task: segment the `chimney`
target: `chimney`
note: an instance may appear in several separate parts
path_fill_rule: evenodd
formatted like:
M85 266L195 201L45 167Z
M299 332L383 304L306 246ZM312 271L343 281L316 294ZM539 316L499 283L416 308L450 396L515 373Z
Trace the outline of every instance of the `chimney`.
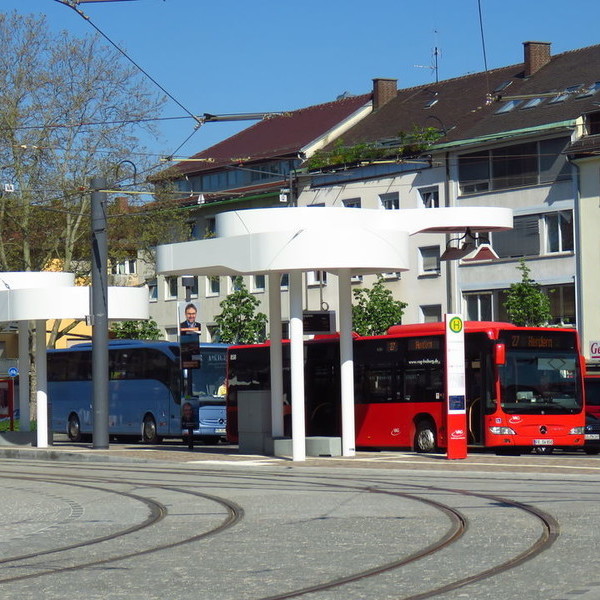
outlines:
M550 62L551 59L550 42L540 42L528 41L523 43L524 47L524 74L526 78L532 75L545 65Z
M380 108L388 102L396 97L397 93L397 79L377 78L373 80L373 109L376 110Z

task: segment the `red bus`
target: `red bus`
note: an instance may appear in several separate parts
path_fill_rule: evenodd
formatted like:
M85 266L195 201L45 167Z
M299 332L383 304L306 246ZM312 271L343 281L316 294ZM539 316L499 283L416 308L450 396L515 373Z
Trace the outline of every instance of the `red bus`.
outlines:
M465 323L465 363L468 442L470 446L512 450L583 446L585 421L583 381L584 361L580 354L577 332L572 329L546 328L521 328L508 323L474 321ZM392 326L386 336L354 337L354 369L356 448L411 448L420 452L430 452L447 446L445 399L445 323L435 323ZM338 336L324 336L305 343L305 378L306 432L308 436L341 436L340 405L339 340ZM269 344L249 346L232 346L228 353L227 433L229 442L237 442L237 408L238 390L270 390ZM289 344L283 343L284 379L284 403L290 399ZM289 411L284 411L286 435L289 435Z

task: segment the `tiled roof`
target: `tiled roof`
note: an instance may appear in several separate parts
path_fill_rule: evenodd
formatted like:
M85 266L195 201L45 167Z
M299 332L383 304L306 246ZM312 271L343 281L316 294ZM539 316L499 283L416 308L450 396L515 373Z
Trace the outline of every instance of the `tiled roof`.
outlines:
M188 174L216 170L228 165L297 155L305 146L314 141L357 111L371 100L371 94L348 97L335 101L288 112L282 115L267 118L213 146L191 157L193 159L210 159L210 162L182 161L173 167L181 173Z
M400 89L395 98L362 120L342 137L346 146L362 142L371 142L396 136L401 132L409 132L415 127L436 127L446 132L440 143L469 139L532 127L536 127L575 119L584 113L599 109L594 103L600 102L600 91L591 97L577 99L577 94L572 94L563 102L551 103L549 96L533 108L522 108L528 100L522 100L520 104L511 111L501 114L496 113L506 102L493 99L499 94L536 96L536 94L562 91L577 84L583 84L584 88L600 80L600 44L559 54L551 58L550 62L529 77L524 77L524 64L518 64L416 87ZM502 92L493 92L505 82L511 82ZM438 100L428 107L428 102Z
M572 156L580 158L595 156L600 156L600 134L585 137L573 143L567 148L566 153Z

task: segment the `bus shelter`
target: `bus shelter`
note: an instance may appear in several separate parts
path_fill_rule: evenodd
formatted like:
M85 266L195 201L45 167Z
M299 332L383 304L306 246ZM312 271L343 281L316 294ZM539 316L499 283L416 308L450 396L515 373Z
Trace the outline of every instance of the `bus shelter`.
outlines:
M337 207L287 207L231 211L216 215L216 238L159 246L157 250L157 272L166 275L235 275L264 274L269 276L271 364L271 408L273 437L283 436L281 327L273 326L281 321L280 275L289 273L290 331L290 356L292 411L292 459L301 462L306 456L304 401L302 284L302 273L316 270L328 272L338 276L342 431L342 456L355 455L354 393L353 376L351 276L409 270L409 236L418 233L479 233L513 228L512 210L503 208L473 207L398 210L352 209Z
M37 447L48 447L48 412L46 358L46 319L79 319L84 320L91 315L91 288L86 286L75 286L74 274L59 272L0 272L0 323L18 322L18 350L19 358L18 367L20 376L19 395L20 428L28 431L30 419L28 375L30 368L28 341L29 322L35 322L36 350L35 354L37 413ZM109 319L121 320L130 319L149 319L148 287L135 288L129 287L108 287Z

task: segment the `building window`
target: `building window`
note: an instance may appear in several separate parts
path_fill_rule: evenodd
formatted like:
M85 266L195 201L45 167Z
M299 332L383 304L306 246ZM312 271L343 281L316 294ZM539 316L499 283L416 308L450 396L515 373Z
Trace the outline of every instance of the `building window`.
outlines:
M323 271L308 271L307 274L307 286L312 286L327 285L327 272Z
M229 286L230 292L234 292L240 290L243 284L243 280L242 276L236 275L234 276L230 276L229 281Z
M363 275L352 275L351 278L351 283L362 283L363 279Z
M556 138L548 140L518 144L489 150L466 154L459 157L459 181L461 194L471 194L491 190L495 190L534 185L569 179L570 169L563 151L569 142L569 138Z
M549 253L572 252L574 248L572 211L560 211L558 212L546 214L543 219L545 234L545 253Z
M576 326L575 299L575 289L573 284L568 284L564 285L552 286L548 287L542 286L542 290L548 294L550 301L550 309L552 316L552 322L556 325L561 325Z
M492 293L478 293L476 294L465 294L464 298L466 306L466 312L467 320L480 321L489 321L493 320L493 310Z
M401 279L401 272L397 271L398 272L385 272L381 273L382 278L385 280L397 280Z
M442 320L442 312L441 305L421 305L420 308L422 318L422 322L426 323L431 322L438 322Z
M586 123L587 131L588 135L595 135L600 134L600 111L596 111L587 115Z
M177 277L173 276L169 276L165 278L165 300L171 300L176 299L178 294L178 282Z
M439 276L440 272L440 247L438 246L419 247L419 274L422 276Z
M264 292L265 290L265 276L264 274L260 274L258 275L254 275L253 278L253 292Z
M152 302L157 302L158 298L158 288L156 279L154 279L147 282L148 287L149 291L149 301Z
M550 301L551 323L557 325L576 326L575 297L575 289L574 284L561 284L563 285L541 286L541 291L548 295ZM508 290L500 290L498 293L498 319L504 321L510 321L505 307Z
M439 190L437 186L433 187L421 188L418 191L424 208L439 208Z
M216 237L216 217L209 217L205 219L205 224L204 239Z
M394 192L392 193L379 194L380 204L383 209L390 210L397 210L400 208L399 201L399 192Z
M283 273L282 275L281 273L280 284L280 288L283 290L287 290L289 287L289 274L287 273Z
M491 238L492 246L500 258L510 258L539 255L540 249L539 216L536 215L523 216L515 217L512 230L501 231L492 233Z
M111 272L115 275L123 275L136 274L137 270L136 267L137 261L134 259L129 259L127 260L121 261L112 266Z
M342 202L343 206L347 208L361 208L361 198L351 198L349 199L342 200Z
M190 298L198 298L198 277L194 276L190 277L184 277L182 281L184 285L186 296L189 292Z
M220 276L208 276L206 279L207 288L206 291L206 296L211 297L220 296Z
M201 239L200 231L200 227L197 221L190 221L188 224L190 232L190 238L195 240L196 239Z

